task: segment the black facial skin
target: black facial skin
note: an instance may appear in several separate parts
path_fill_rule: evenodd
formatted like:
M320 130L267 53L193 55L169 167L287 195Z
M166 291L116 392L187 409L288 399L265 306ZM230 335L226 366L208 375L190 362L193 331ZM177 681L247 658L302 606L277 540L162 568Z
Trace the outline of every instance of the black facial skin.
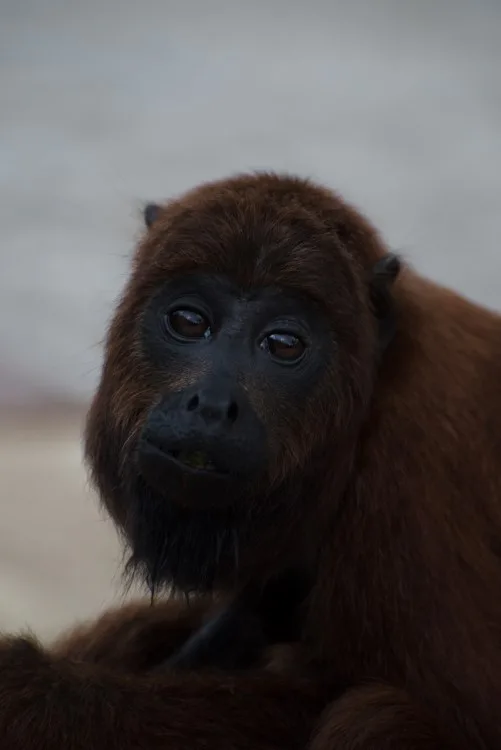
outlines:
M312 355L310 344L318 344L304 314L298 317L298 301L265 291L243 298L222 278L197 274L167 286L155 299L146 313L143 326L145 353L158 371L190 378L196 376L195 384L183 390L168 394L151 412L141 439L139 455L141 470L147 482L160 491L164 489L167 475L169 483L178 478L184 483L179 496L186 506L216 507L233 501L229 485L240 485L250 478L264 474L267 467L267 436L263 425L251 406L244 390L253 381L265 381L271 392L282 388L281 397L298 398L301 391L319 373L322 357Z

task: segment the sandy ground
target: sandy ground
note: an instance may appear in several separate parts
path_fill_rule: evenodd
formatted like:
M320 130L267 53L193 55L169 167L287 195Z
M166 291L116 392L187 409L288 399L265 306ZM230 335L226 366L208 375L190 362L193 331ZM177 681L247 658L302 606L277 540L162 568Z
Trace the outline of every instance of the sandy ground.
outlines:
M80 415L97 381L101 356L100 341L114 300L123 283L142 201L170 196L202 180L245 169L286 169L319 178L344 192L374 219L389 242L424 272L498 308L501 285L500 217L501 213L501 3L497 0L349 0L262 0L244 1L160 0L130 1L0 0L0 513L0 628L29 625L46 635L105 606L119 593L118 565L120 557L113 531L99 515L80 463ZM50 406L62 402L72 405L70 412L51 411Z

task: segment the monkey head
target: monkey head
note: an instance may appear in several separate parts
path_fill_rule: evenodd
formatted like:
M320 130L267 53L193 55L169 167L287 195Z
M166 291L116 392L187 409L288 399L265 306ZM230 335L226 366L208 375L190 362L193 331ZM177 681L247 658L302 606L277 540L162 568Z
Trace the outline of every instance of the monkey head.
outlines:
M146 231L135 253L132 272L109 329L101 380L89 413L86 434L86 454L97 490L131 548L131 569L143 573L151 585L168 584L185 591L230 586L260 570L262 574L276 569L303 555L306 560L316 554L315 538L328 511L335 508L348 476L358 434L371 399L381 353L392 337L394 325L390 289L400 267L397 259L387 253L371 226L333 193L302 179L267 174L242 176L201 186L165 206L148 205L144 212Z

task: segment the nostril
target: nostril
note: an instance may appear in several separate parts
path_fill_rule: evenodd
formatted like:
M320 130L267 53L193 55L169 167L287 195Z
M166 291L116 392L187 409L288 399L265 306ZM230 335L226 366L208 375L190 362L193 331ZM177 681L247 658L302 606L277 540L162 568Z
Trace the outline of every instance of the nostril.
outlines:
M199 403L199 397L196 393L188 402L187 406L187 410L189 411L193 411L198 407Z
M236 402L232 402L229 407L227 411L227 416L230 422L235 422L238 416L238 406Z

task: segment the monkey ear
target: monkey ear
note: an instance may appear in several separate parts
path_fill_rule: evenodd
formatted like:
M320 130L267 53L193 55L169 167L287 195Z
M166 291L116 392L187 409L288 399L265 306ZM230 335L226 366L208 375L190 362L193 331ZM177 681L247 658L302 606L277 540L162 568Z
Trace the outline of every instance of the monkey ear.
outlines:
M401 269L401 261L397 255L389 253L374 264L369 284L370 297L374 313L379 325L379 333L381 350L386 349L396 333L396 313L392 298L391 289Z
M401 266L400 258L395 254L389 253L377 261L372 270L372 282L380 287L383 286L388 289L390 288L400 272Z
M148 203L143 210L143 216L144 222L147 228L151 228L158 218L160 214L161 210L161 206L155 203Z

